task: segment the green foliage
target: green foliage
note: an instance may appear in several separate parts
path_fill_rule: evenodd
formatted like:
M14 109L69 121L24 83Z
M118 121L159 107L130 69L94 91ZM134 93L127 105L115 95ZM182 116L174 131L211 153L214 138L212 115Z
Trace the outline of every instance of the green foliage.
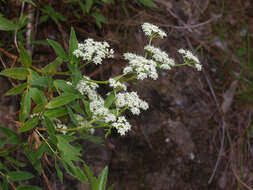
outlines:
M0 17L0 30L7 31L13 31L18 29L19 27L18 25L14 24L10 21L8 19L4 18L1 16Z

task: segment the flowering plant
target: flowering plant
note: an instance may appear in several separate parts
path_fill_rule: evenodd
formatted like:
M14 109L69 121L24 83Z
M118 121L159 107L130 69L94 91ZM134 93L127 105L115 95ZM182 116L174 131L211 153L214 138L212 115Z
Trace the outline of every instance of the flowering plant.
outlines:
M107 42L97 42L92 39L85 40L84 43L78 43L74 29L71 30L68 54L64 51L60 44L52 40L47 40L55 51L57 58L52 62L40 69L32 65L32 59L22 46L20 58L23 67L19 67L7 69L1 72L0 75L23 81L25 82L8 91L6 95L13 95L22 94L19 115L18 128L17 132L11 130L5 127L0 127L0 129L7 136L5 144L13 144L22 147L26 156L36 170L40 174L44 173L43 166L46 162L52 164L48 157L54 160L54 165L60 180L63 181L63 170L85 183L91 183L92 189L98 189L99 185L103 184L101 189L106 189L105 184L108 170L105 168L99 177L95 178L88 167L81 158L81 149L77 146L72 145L73 141L79 138L83 138L94 133L95 128L105 128L105 135L108 136L114 128L120 135L124 135L131 130L131 125L124 114L128 112L134 115L139 115L142 110L147 110L149 106L147 102L141 99L136 92L131 92L127 91L126 83L135 80L143 80L147 78L158 79L158 69L169 70L176 66L188 65L196 68L199 72L201 69L201 65L198 59L188 50L180 49L178 52L183 55L184 64L176 64L174 60L168 56L168 54L152 44L153 39L166 37L166 33L157 27L149 23L145 23L141 26L145 34L149 39L149 43L144 48L145 52L144 56L131 53L125 53L124 57L129 63L123 70L122 74L112 77L105 81L94 80L82 74L82 69L89 64L94 64L98 65L102 64L104 59L113 58L114 51ZM6 168L1 168L1 161L0 163L0 175L2 175L5 183L15 187L15 176L20 175L19 181L27 180L35 176L27 171L11 171ZM97 91L101 85L108 85L110 90L104 97ZM66 61L69 71L64 72L59 72L60 65ZM20 133L25 133L29 136L26 142L20 139L26 137ZM83 171L77 163L84 164L85 174ZM56 75L64 75L65 79L57 79ZM41 163L41 159L47 161Z

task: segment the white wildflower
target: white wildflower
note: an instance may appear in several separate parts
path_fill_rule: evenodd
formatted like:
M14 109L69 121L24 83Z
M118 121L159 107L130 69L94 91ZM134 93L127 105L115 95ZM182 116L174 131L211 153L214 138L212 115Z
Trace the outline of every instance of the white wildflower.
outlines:
M65 134L68 132L63 130L68 128L67 127L63 122L62 122L58 119L54 118L56 119L53 119L56 125L55 127L58 129L62 129L63 131L60 132L64 134Z
M148 23L144 23L142 26L142 29L145 34L146 35L150 37L150 36L155 35L155 37L159 37L162 38L167 36L167 35L164 31L160 29L156 26L152 24Z
M112 126L116 128L118 133L122 136L126 134L126 132L130 130L131 128L131 126L124 116L119 116L121 117L118 117L116 122L112 123Z
M145 110L149 109L148 108L148 103L140 99L137 93L135 92L126 92L122 93L119 93L117 94L115 103L117 107L122 108L126 107L130 109L131 112L135 115L139 115L140 113L140 109Z
M98 95L98 92L97 94L96 90L99 86L99 85L91 81L86 81L89 80L90 80L90 78L86 76L83 76L84 79L80 80L76 87L77 90L83 95L87 95L90 100L96 99ZM67 84L72 85L72 83L71 82L67 82ZM87 79L88 80L84 80L86 79Z
M96 64L102 64L103 59L108 58L112 58L114 53L114 49L110 49L110 45L106 42L97 42L90 38L84 41L84 43L79 43L78 45L78 49L73 52L73 53L77 58L81 58L85 61L92 61Z
M158 76L156 68L156 62L150 59L147 59L142 56L139 56L135 54L131 53L125 53L124 56L125 59L129 60L129 65L131 66L127 66L123 71L124 74L135 71L137 75L137 79L140 80L142 80L148 77L149 77L155 80L159 77Z
M182 54L182 55L184 59L184 61L192 61L195 67L198 71L201 71L202 67L202 65L201 65L199 60L198 57L197 57L194 55L193 54L191 51L182 49L180 49L179 48L178 53Z
M114 80L116 79L110 78L109 81L109 86L113 88L123 89L125 91L127 88L125 84L119 83L121 82Z
M167 53L160 50L160 49L150 45L146 45L144 49L149 52L150 52L153 59L158 62L161 63L160 68L166 70L172 69L170 68L175 65L175 63L173 59L168 57L168 54Z
M98 98L93 100L90 104L90 109L93 115L93 118L96 118L104 120L107 124L108 123L115 121L116 119L115 115L111 113L110 112L108 108L104 107L104 99L103 101L102 97L98 97Z

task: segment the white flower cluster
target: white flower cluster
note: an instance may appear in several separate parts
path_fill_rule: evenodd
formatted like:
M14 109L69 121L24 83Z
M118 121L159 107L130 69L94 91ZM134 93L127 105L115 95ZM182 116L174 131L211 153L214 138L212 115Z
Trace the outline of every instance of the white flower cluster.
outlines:
M113 88L119 89L123 89L125 92L127 88L125 84L119 83L121 82L114 80L116 79L110 78L109 81L109 86Z
M117 94L115 103L117 107L122 108L126 107L135 115L139 115L140 113L140 109L147 110L149 106L148 107L148 103L142 100L141 100L136 92L127 92L123 93L119 93Z
M159 37L162 38L167 36L167 34L156 26L152 24L148 23L144 23L142 26L142 29L145 34L146 35L150 37L150 36L155 35L155 37Z
M110 45L106 42L97 42L90 38L87 39L83 42L85 43L79 43L78 45L78 49L73 52L73 53L78 59L79 57L81 58L85 61L91 61L91 60L96 64L102 64L102 60L105 58L112 58L114 53L114 49L110 49Z
M93 100L90 104L90 109L93 114L93 118L104 120L104 122L109 124L113 127L115 127L120 135L125 135L125 133L131 129L131 125L129 124L125 118L126 117L121 116L117 118L114 114L110 113L109 109L105 107L104 106L104 100L100 97L95 100Z
M76 87L77 90L83 95L87 95L90 100L96 99L97 98L97 94L96 90L99 86L99 85L93 82L84 80L85 79L81 79L83 80L80 80ZM84 76L82 77L86 79L90 80L90 78L86 76ZM72 85L72 83L71 82L67 82L67 84Z
M124 67L123 73L125 74L131 72L136 72L138 81L139 80L142 80L148 77L149 77L155 80L158 78L158 74L156 68L156 62L150 59L147 59L142 56L139 56L135 54L131 53L125 53L124 56L124 58L128 60L130 65L125 68Z
M55 118L53 119L56 125L55 127L58 129L67 129L67 126L58 119ZM65 134L68 132L66 131L60 131L64 134Z
M119 116L121 117L118 117L116 122L112 123L112 126L117 129L117 131L121 136L125 135L125 133L131 129L131 126L124 116Z
M178 51L181 55L182 53L182 55L185 61L186 60L193 61L195 68L199 71L203 70L202 69L202 65L200 63L199 59L194 55L193 54L191 51L182 49L179 49Z
M93 118L104 119L106 123L108 123L116 121L116 118L114 114L110 113L109 109L105 107L104 106L104 99L103 101L102 97L98 97L98 98L93 100L92 102L91 100L90 106L90 110L93 114Z
M166 70L172 69L170 68L175 65L175 61L171 58L169 58L167 53L162 51L158 48L155 47L151 45L146 45L144 49L152 54L152 58L156 61L160 63L161 63L160 68Z

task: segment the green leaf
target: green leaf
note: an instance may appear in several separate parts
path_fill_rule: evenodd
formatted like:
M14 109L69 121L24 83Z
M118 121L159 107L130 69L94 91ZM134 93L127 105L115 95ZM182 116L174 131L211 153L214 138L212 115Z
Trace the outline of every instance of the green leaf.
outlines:
M93 4L93 0L86 0L85 3L85 12L88 13L89 13Z
M74 29L75 28L71 28L70 38L69 43L69 52L70 64L73 64L77 62L78 60L73 54L73 53L77 48L78 50L78 42Z
M83 137L79 137L85 140L87 140L97 144L101 144L104 143L104 139L100 137L96 136L85 136Z
M18 131L21 132L23 132L28 131L32 129L38 124L39 118L40 117L36 117L32 118L25 122L23 126L21 128L20 127Z
M26 2L31 4L36 7L36 4L31 0L21 0L22 2Z
M95 18L96 22L96 23L100 29L102 27L102 23L107 24L107 19L104 17L105 16L99 13L100 12L96 12L90 15Z
M84 113L83 108L81 108L78 101L74 101L70 103L69 106L75 111L81 115L85 115L85 111Z
M70 164L72 160L80 161L79 155L80 156L81 156L80 151L79 149L75 147L70 144L69 143L62 135L58 135L56 136L58 141L57 147L58 147L62 154L61 154L64 161L65 161L69 164Z
M79 180L84 183L88 183L88 180L81 168L80 168L77 166L75 166L74 172L74 176Z
M59 167L57 162L55 160L55 168L58 176L61 182L62 184L63 182L63 174Z
M25 83L23 83L9 90L5 95L7 96L12 95L16 95L22 93L27 86L27 85L26 81Z
M6 127L0 126L0 131L5 134L8 138L8 140L4 143L9 144L18 144L18 136L16 132Z
M68 115L69 115L71 120L74 124L75 126L79 126L79 124L75 117L75 116L72 110L68 105L67 107Z
M57 57L56 59L47 65L42 69L42 71L50 75L55 75L58 70L60 67L63 61L64 60L60 57Z
M36 79L31 81L30 85L33 87L46 87L47 88L49 84L48 85L49 81L47 77L40 77Z
M6 69L0 72L0 76L1 75L15 79L22 80L26 80L26 78L29 74L28 70L25 68L8 68L10 69Z
M47 117L53 119L51 118L56 118L64 116L68 114L68 113L65 107L61 107L59 108L58 108L50 110L45 111L44 115Z
M92 190L98 190L98 182L96 178L94 176L90 168L84 163L83 166L84 164L85 171L92 187Z
M28 172L24 171L11 171L13 172L9 172L8 175L8 179L11 181L22 181L30 179L34 177L34 175Z
M49 39L47 40L49 43L53 48L55 52L58 57L62 58L63 61L68 61L67 55L66 54L64 50L60 44L57 42Z
M19 113L19 120L22 122L24 122L27 117L29 116L31 107L31 95L29 90L26 90L23 94L21 102L21 107Z
M8 181L6 177L2 177L4 178L2 188L2 190L8 190Z
M70 64L68 65L71 72L72 85L75 87L82 78L82 74L80 70L77 65Z
M151 0L138 0L138 2L147 7L152 8L158 8L156 4Z
M67 84L67 82L63 80L55 80L53 83L55 87L56 88L61 90L67 93L77 94L81 95L79 91L73 87L71 85Z
M46 106L46 108L51 109L59 107L65 105L74 100L80 97L79 96L79 95L74 94L70 93L63 93L63 94L51 100Z
M31 96L34 102L38 105L42 104L42 105L46 104L47 100L45 94L44 96L44 91L41 90L37 88L30 88Z
M106 166L101 173L98 179L99 186L98 184L99 187L98 190L105 190L106 186L107 179L108 175L108 167Z
M0 16L0 32L1 30L6 31L13 31L18 29L19 28L18 25L14 24L10 21Z
M111 106L115 99L115 95L114 92L111 92L107 97L104 104L105 107L108 108Z
M20 53L20 59L21 63L25 68L29 68L30 67L32 63L32 59L30 55L27 51L23 46L22 43L19 43Z
M85 108L86 114L87 112L88 117L91 117L92 115L91 111L90 110L90 103L88 101L84 100L83 101Z
M114 188L114 184L110 186L107 190L113 190Z
M38 104L33 108L32 113L34 114L35 113L39 113L44 111L44 106L46 105L42 104Z
M25 167L26 165L26 163L18 161L19 160L14 159L11 157L7 156L6 159L7 161L8 159L8 163L11 163L19 167Z
M44 115L45 121L44 119L47 128L48 130L47 131L50 135L54 135L55 133L55 128L53 123L48 117Z
M21 185L19 186L18 186L16 190L41 190L41 188L37 186L27 185Z

